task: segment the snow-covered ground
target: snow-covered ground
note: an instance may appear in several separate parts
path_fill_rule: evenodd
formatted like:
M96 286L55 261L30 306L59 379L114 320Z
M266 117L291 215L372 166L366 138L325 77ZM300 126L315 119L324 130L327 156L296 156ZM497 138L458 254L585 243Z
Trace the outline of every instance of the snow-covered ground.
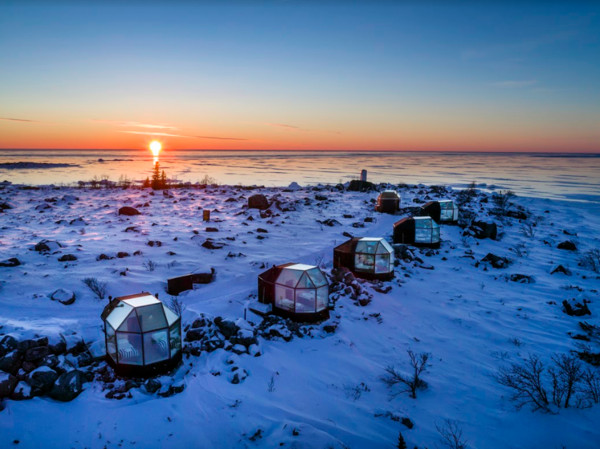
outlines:
M401 431L409 447L444 447L437 430L447 418L456 422L471 448L600 448L600 404L588 409L570 408L555 414L533 412L526 406L518 412L495 377L499 368L534 353L547 362L553 354L577 350L579 342L568 335L580 333L578 320L598 325L598 274L577 265L582 253L600 246L600 205L522 198L513 201L528 210L528 220L488 216L493 203L482 193L467 207L483 219L499 224L500 240L480 240L464 235L460 227L443 225L441 250L413 250L422 261L399 261L389 293L377 293L369 281L362 285L374 299L363 308L344 295L340 297L328 323L339 324L333 334L322 330L327 322L312 327L312 337L267 340L259 337L260 356L238 355L224 349L184 357L184 367L178 371L185 386L184 392L163 398L134 387L131 398L108 399L100 381L86 383L84 392L66 404L42 396L22 401L6 400L0 415L0 448L184 448L242 447L345 448L392 448ZM237 321L256 292L257 275L270 265L288 262L321 263L327 273L332 267L332 248L346 240L343 231L358 236L391 237L393 223L402 217L373 212L375 193L341 192L331 187L291 189L265 188L250 191L228 186L152 192L148 190L26 189L10 185L0 191L0 201L13 207L0 213L0 260L19 258L21 266L0 268L0 335L9 334L20 340L38 335L57 342L62 334L69 341L103 342L100 314L107 301L98 300L82 280L91 276L107 284L108 295L118 296L148 291L167 301L166 280L201 267L215 267L216 281L179 295L186 308L183 315L184 329L202 314ZM423 376L429 387L413 399L404 393L395 396L381 379L387 366L409 372L407 350L431 353L431 366ZM270 206L274 216L261 218L259 211L243 208L252 193L262 193L279 204ZM579 318L564 314L561 301L590 299L591 315ZM399 189L403 206L417 206L413 198L435 197L425 185ZM508 268L496 269L475 264L490 252L514 261ZM59 287L76 293L76 301L68 306L48 298ZM239 384L231 384L230 361L249 375ZM62 245L42 254L32 248L44 238ZM136 206L142 215L127 217L116 213L121 206ZM510 274L532 275L534 282L527 284L509 281ZM212 251L200 246L208 237L226 246ZM578 251L557 249L558 243L572 239ZM568 268L573 274L549 274L558 264ZM202 209L211 209L211 223L202 222ZM411 430L397 419L406 416L415 424ZM58 262L65 253L76 256L76 261ZM247 320L257 325L261 318L248 312ZM318 222L329 218L337 220L332 227ZM598 343L588 343L594 352L599 352ZM128 252L129 257L117 258L117 252ZM218 232L206 232L208 226L218 228ZM97 260L102 253L111 258Z

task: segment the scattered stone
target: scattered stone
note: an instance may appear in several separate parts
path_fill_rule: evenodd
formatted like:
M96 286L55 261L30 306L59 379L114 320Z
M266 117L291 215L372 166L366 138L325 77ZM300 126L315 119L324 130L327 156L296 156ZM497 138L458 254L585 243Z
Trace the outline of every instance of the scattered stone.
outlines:
M560 249L572 251L576 251L577 249L575 243L569 240L565 241L564 241L558 244L557 248Z
M208 227L204 230L207 232L218 232L219 230L218 228L214 227Z
M558 265L558 266L554 268L551 272L551 274L562 273L568 276L572 275L571 274L571 271L567 268L562 265Z
M114 259L114 257L109 256L103 253L96 257L96 259L97 261L108 260Z
M15 257L0 261L0 267L16 267L21 265L21 261L17 258L13 258Z
M75 255L71 254L66 254L58 258L59 263L60 262L64 262L75 261L77 260L77 257Z
M14 400L27 400L33 398L32 390L30 386L25 381L20 381L15 387L13 392L10 397Z
M58 290L54 290L50 296L51 301L57 301L66 306L69 306L75 302L75 294L70 290L66 290L63 288L59 288Z
M330 227L341 225L341 223L335 219L329 218L330 219L320 220L316 220L317 222Z
M509 281L525 284L530 284L534 282L534 280L532 276L521 274L511 274L509 278L511 280Z
M215 241L211 239L207 239L201 246L208 249L214 250L223 248L225 245L224 243L216 242Z
M76 398L83 390L84 374L78 370L74 370L69 372L61 374L58 378L49 394L53 399L64 402L70 401Z
M497 235L497 226L495 223L491 222L473 221L470 227L471 232L472 230L474 238L482 239L489 238L496 241Z
M22 364L24 351L16 349L6 354L0 358L0 371L11 374L16 375Z
M18 343L16 339L13 337L9 335L4 335L0 341L0 356L2 357L8 353L11 352L18 347Z
M119 209L118 212L119 215L131 216L140 215L140 212L136 209L132 207L128 206L124 206Z
M264 195L260 194L256 194L251 196L248 198L248 208L253 209L251 208L263 210L268 209L270 205L267 199Z
M581 303L572 301L573 303L572 305L568 300L563 300L562 304L564 313L570 316L576 316L578 317L587 315L591 315L591 311L590 311L586 302Z
M27 380L32 389L32 394L36 396L44 395L50 392L59 376L54 370L47 366L41 366L29 373Z
M117 253L117 258L125 258L130 256L131 255L127 252L121 251Z
M161 387L161 382L157 379L151 378L146 381L144 385L145 390L149 393L152 394L156 393Z
M511 261L507 258L495 255L489 252L481 261L481 263L488 263L494 268L499 269L506 268L510 265Z
M155 247L160 247L162 246L162 242L157 240L153 241L151 240L146 243L146 244L151 247L157 246Z
M10 397L18 383L18 379L14 376L10 374L0 372L0 399L6 398Z
M56 241L42 240L34 246L34 250L41 253L46 252L55 251L62 247L62 245Z

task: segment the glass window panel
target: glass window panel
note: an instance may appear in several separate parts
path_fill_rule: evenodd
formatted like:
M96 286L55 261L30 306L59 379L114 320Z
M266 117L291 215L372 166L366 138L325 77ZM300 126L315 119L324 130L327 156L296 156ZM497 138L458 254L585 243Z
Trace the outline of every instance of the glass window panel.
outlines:
M320 287L324 285L328 285L328 284L327 280L324 275L319 268L316 267L311 269L306 273L308 273L313 282L316 287Z
M296 298L295 313L311 313L315 312L316 302L316 289L296 289Z
M163 303L163 307L167 321L167 323L170 327L173 323L175 323L179 317L172 311L166 306Z
M159 303L158 299L152 295L148 294L143 296L139 296L134 298L125 299L124 301L135 308Z
M416 228L415 231L415 242L426 243L430 243L432 232L431 234L432 229Z
M324 310L328 307L329 295L329 288L328 286L324 286L317 289L316 311L318 312Z
M179 321L172 326L171 327L169 333L170 337L170 341L171 357L174 357L181 349L182 342L181 341L181 326Z
M118 358L119 364L139 365L143 365L142 348L142 338L141 334L116 332L117 344Z
M375 255L358 253L355 256L355 270L360 271L367 271L372 272L374 269L375 259Z
M284 310L294 311L294 289L286 287L279 285L275 285L275 306Z
M110 325L106 324L106 338L107 336L106 345L106 350L108 355L116 362L117 360L117 355L116 338L114 329Z
M376 273L388 273L390 270L390 256L388 255L377 255L376 257L375 270Z
M296 287L301 277L304 272L300 270L285 269L285 267L281 272L276 282L278 284L285 285L291 287Z
M118 329L118 331L127 332L137 332L137 333L141 332L139 325L138 318L136 314L135 310L132 310L126 318Z
M382 239L380 242L381 246L389 253L393 255L394 251L392 247L386 240Z
M315 288L315 286L311 279L308 275L306 271L304 273L300 279L296 288Z
M168 333L166 329L157 331L145 333L143 337L144 339L144 359L146 365L162 361L169 359L169 350Z
M440 231L439 227L438 227L431 229L431 243L436 243L440 241Z
M138 317L142 332L146 332L158 329L167 327L167 323L163 307L161 303L156 304L142 307L136 309Z
M428 220L415 220L415 228L418 229L422 229L427 228L430 226Z
M376 251L378 245L378 241L359 241L356 248L355 252L360 253L374 254Z
M111 312L106 319L106 320L114 329L118 329L121 324L133 309L132 307L127 304L123 302L119 301L119 302L116 306Z

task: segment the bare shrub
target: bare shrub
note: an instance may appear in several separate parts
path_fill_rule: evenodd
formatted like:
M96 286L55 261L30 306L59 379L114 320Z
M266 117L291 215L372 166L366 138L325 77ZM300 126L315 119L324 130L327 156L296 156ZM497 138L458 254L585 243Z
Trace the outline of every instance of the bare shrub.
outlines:
M470 183L468 187L460 191L457 196L457 202L459 205L469 203L473 198L477 197L476 182L474 181Z
M369 392L370 388L363 381L359 384L355 385L348 385L344 386L344 390L346 397L350 399L357 400L361 397L363 392Z
M90 277L83 279L83 283L95 294L98 299L104 299L106 295L107 284L98 280L97 278Z
M208 175L205 175L199 182L200 185L218 185L218 184L215 178Z
M600 273L600 249L593 249L586 252L580 257L579 261L579 265L583 267L591 270L596 273Z
M170 299L168 306L171 310L179 316L181 317L186 308L185 304L177 297L173 295Z
M275 374L273 374L270 378L270 379L267 385L267 391L271 393L275 391Z
M526 237L533 239L535 236L537 228L536 229L536 224L531 222L527 222L521 225L521 233Z
M416 394L417 390L426 389L428 385L421 377L422 373L425 372L429 364L430 353L423 353L415 354L412 350L408 350L407 352L409 356L412 371L410 375L406 375L396 370L392 365L385 368L387 375L383 376L382 379L390 389L391 388L399 384L404 387L394 395L405 392L408 392L412 398L416 398Z
M440 436L440 440L444 447L451 449L466 449L468 446L466 441L463 436L463 432L457 421L446 419L442 424L435 424L436 429Z
M547 369L536 355L530 355L521 363L515 363L508 367L501 368L497 377L498 382L512 390L511 400L516 403L517 409L530 404L534 410L541 410L547 412L555 412L557 408L568 408L573 405L578 408L588 407L598 402L600 398L600 379L597 372L589 368L584 370L579 360L571 354L554 354L552 358L553 365Z
M157 264L153 261L149 259L143 262L143 264L146 270L151 272L155 270L157 266Z
M494 195L492 198L495 205L498 209L501 214L505 214L512 202L516 195L510 189L505 191L500 191Z

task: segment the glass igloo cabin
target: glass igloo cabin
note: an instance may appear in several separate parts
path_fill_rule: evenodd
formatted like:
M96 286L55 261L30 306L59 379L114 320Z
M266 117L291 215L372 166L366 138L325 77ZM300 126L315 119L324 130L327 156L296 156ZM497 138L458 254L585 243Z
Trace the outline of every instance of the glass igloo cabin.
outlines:
M368 279L391 280L394 276L394 251L390 244L383 238L355 237L334 248L334 257L333 263L335 268L346 267L358 277Z
M420 216L429 216L439 223L456 223L458 219L459 210L452 200L440 200L436 201L431 201L425 204L420 208L419 213Z
M272 267L258 276L258 302L271 305L273 313L302 322L318 321L329 317L329 285L325 276L318 267L309 265L293 263L289 263Z
M385 190L378 195L377 202L375 208L376 212L389 213L394 213L398 211L400 207L400 197L396 191L392 190Z
M130 376L147 376L170 370L180 362L182 345L181 332L181 318L172 311L154 296L146 292L133 295L118 297L111 300L102 313L104 324L107 361L112 365L118 374Z
M440 244L440 228L437 222L430 217L407 217L393 224L393 239L394 243L398 243L435 248L439 248Z

